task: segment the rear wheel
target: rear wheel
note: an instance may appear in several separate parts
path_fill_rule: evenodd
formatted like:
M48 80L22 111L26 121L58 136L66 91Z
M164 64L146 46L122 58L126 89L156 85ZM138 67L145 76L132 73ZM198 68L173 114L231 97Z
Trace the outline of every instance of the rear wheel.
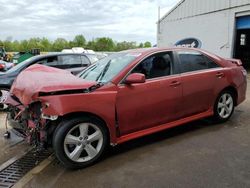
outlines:
M95 118L82 117L80 118L76 118L62 122L57 129L54 135L53 142L53 147L56 155L62 164L68 168L82 168L90 165L94 163L101 157L105 150L108 141L107 132L102 122Z
M227 121L230 118L234 111L235 101L235 97L234 93L229 90L226 90L222 92L221 93L217 99L214 106L214 117L213 117L215 121L219 123Z

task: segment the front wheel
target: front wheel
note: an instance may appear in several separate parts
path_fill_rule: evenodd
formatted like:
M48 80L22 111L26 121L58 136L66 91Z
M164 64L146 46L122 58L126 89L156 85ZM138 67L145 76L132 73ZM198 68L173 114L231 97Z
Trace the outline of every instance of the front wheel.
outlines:
M96 162L103 154L108 141L107 132L102 122L95 118L82 117L80 118L76 118L69 120L65 121L58 125L59 126L56 131L53 138L53 146L56 156L65 167L74 169L79 168L83 168L88 166Z
M230 118L234 111L235 101L235 96L233 92L226 90L221 93L217 99L214 106L214 117L213 117L216 122L221 123L226 121Z

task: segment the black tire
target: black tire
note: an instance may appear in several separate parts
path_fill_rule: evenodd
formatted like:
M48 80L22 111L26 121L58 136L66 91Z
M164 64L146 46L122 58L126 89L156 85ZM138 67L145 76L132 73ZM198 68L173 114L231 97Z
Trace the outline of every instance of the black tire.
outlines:
M225 90L221 92L217 98L214 105L214 114L212 118L212 120L216 123L222 123L228 121L232 115L234 111L234 109L236 102L236 97L235 93L230 90ZM221 99L224 94L225 96L225 94L232 97L232 108L230 114L225 117L223 117L220 115L218 107Z
M98 118L92 117L76 117L78 118L74 118L62 121L58 126L55 131L53 137L53 148L56 156L63 165L67 168L71 169L75 169L84 168L93 164L97 162L103 155L105 151L108 144L108 132L105 126L102 121L101 122ZM76 162L72 160L68 157L64 148L64 141L66 137L67 134L76 126L81 123L90 123L96 125L99 129L100 130L103 137L103 141L101 147L101 148L95 157L85 162Z

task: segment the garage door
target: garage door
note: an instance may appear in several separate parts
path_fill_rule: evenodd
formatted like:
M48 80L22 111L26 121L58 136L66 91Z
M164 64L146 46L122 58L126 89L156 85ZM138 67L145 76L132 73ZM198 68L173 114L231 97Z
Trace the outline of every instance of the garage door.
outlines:
M236 23L237 29L250 29L250 16L245 16L237 18L237 25Z
M250 16L241 16L243 17L238 17L236 21L236 26L237 28L236 35L235 50L234 57L239 59L243 62L243 66L248 69L250 69Z

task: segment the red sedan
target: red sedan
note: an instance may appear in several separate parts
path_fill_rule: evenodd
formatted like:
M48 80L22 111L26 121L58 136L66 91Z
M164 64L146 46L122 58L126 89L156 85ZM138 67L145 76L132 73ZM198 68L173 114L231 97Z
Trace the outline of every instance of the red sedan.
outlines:
M165 49L157 48L150 49L138 49L119 52L104 58L86 69L76 77L66 71L39 65L30 66L18 76L13 85L10 93L2 92L1 102L9 106L9 124L16 130L23 134L29 142L39 145L52 145L58 159L68 168L81 168L92 164L100 158L109 144L113 146L130 140L202 118L212 117L215 122L226 122L233 113L235 107L245 100L246 90L246 72L242 66L240 60L230 59L225 59L201 50L182 48Z

